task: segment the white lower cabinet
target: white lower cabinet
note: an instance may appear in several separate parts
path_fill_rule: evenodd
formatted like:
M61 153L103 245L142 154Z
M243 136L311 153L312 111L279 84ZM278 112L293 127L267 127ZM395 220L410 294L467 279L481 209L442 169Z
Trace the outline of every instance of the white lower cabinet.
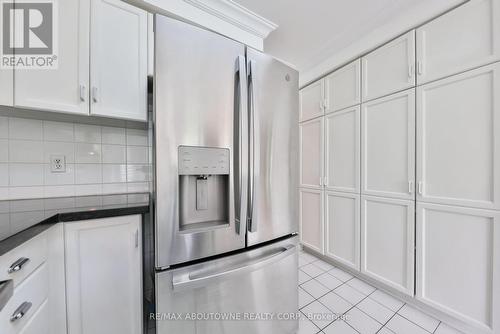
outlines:
M300 240L302 244L322 254L324 253L324 236L323 213L324 201L323 197L324 193L322 190L310 189L300 189Z
M66 264L66 284L68 311L68 334L93 334L97 333L118 334L136 334L142 332L142 302L141 215L91 220L65 224Z
M487 210L425 203L417 203L417 241L416 245L417 261L417 298L427 304L454 316L476 328L473 333L500 333L500 212Z
M353 194L327 191L325 195L326 204L325 223L325 255L346 265L356 270L360 270L360 194Z
M413 295L414 289L414 201L366 196L361 195L361 272L397 290L409 295Z

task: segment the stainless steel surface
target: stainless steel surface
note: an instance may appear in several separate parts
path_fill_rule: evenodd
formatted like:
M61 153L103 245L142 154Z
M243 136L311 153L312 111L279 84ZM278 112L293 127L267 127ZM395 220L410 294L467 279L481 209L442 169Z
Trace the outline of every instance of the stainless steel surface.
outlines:
M290 334L298 332L298 320L277 320L278 316L286 314L296 314L298 310L298 297L297 293L298 275L297 269L298 263L298 237L293 237L288 239L235 255L183 268L158 273L156 281L157 313L162 314L180 314L182 319L187 315L216 316L241 317L239 321L222 320L213 318L206 320L175 320L161 319L157 321L157 334L173 333L192 334ZM244 318L244 314L259 315L266 313L271 314L276 318L272 320L249 320Z
M30 261L30 259L29 258L21 257L12 264L8 269L8 273L11 274L15 272L20 271L24 265Z
M156 265L161 268L245 247L245 239L246 221L239 218L246 215L246 185L247 181L246 122L247 118L246 75L244 59L245 49L243 45L197 27L162 16L155 15L155 124L156 236ZM228 213L228 225L189 231L180 231L179 214L179 187L178 146L190 146L222 148L230 150Z
M299 167L298 138L298 73L294 70L269 56L251 49L247 47L247 61L251 64L251 71L252 118L255 123L253 127L255 132L255 164L253 172L255 179L253 188L251 222L252 230L248 232L247 245L253 245L298 231L298 209L299 205L298 194Z
M31 309L32 305L32 303L30 302L23 302L14 312L10 318L10 322L14 322L24 317L27 312Z
M0 282L0 313L2 310L10 299L12 297L14 288L13 280L8 280Z
M248 230L251 232L256 232L257 228L257 220L252 220L253 214L257 215L258 205L254 205L259 192L255 190L259 185L258 181L260 177L260 128L259 115L255 109L255 91L254 74L256 63L252 60L248 60L247 72L248 76L248 88L249 102L248 106L249 110L249 127L250 131L249 148L250 152L249 173L249 201L247 218L248 220Z

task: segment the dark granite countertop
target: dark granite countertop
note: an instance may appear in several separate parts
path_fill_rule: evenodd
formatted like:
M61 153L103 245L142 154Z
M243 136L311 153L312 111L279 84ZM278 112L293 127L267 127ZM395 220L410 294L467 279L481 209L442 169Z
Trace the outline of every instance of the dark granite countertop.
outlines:
M132 194L126 194L68 197L22 200L0 201L0 256L6 253L58 223L104 218L147 213L150 207L150 198L148 193L136 193Z

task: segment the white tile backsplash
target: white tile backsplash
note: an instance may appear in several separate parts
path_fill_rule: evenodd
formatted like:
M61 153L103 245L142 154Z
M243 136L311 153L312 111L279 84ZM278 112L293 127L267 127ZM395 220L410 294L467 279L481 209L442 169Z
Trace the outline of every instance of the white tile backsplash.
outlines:
M0 117L0 200L48 197L111 194L129 192L148 192L151 188L151 149L148 145L148 130L143 130L80 124L76 123L45 121L12 117ZM51 173L50 160L52 155L63 155L66 160L66 171L61 173Z

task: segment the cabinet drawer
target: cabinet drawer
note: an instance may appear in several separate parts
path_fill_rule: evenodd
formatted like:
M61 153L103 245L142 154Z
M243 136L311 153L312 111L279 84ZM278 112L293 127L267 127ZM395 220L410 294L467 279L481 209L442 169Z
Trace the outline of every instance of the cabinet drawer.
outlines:
M44 302L48 297L48 286L49 282L48 277L48 265L44 263L32 274L17 287L14 289L14 294L0 313L0 333L5 334L10 334L19 333ZM24 316L14 321L10 320L13 315L24 302L31 303L30 307L25 309Z
M31 318L19 333L20 334L49 334L49 312L48 301L46 300L34 314Z
M12 279L14 282L14 287L18 286L23 280L39 266L47 260L47 233L42 233L39 235L0 257L0 281ZM8 272L11 267L14 271ZM23 259L27 259L27 261L22 262ZM16 264L18 264L16 271Z

